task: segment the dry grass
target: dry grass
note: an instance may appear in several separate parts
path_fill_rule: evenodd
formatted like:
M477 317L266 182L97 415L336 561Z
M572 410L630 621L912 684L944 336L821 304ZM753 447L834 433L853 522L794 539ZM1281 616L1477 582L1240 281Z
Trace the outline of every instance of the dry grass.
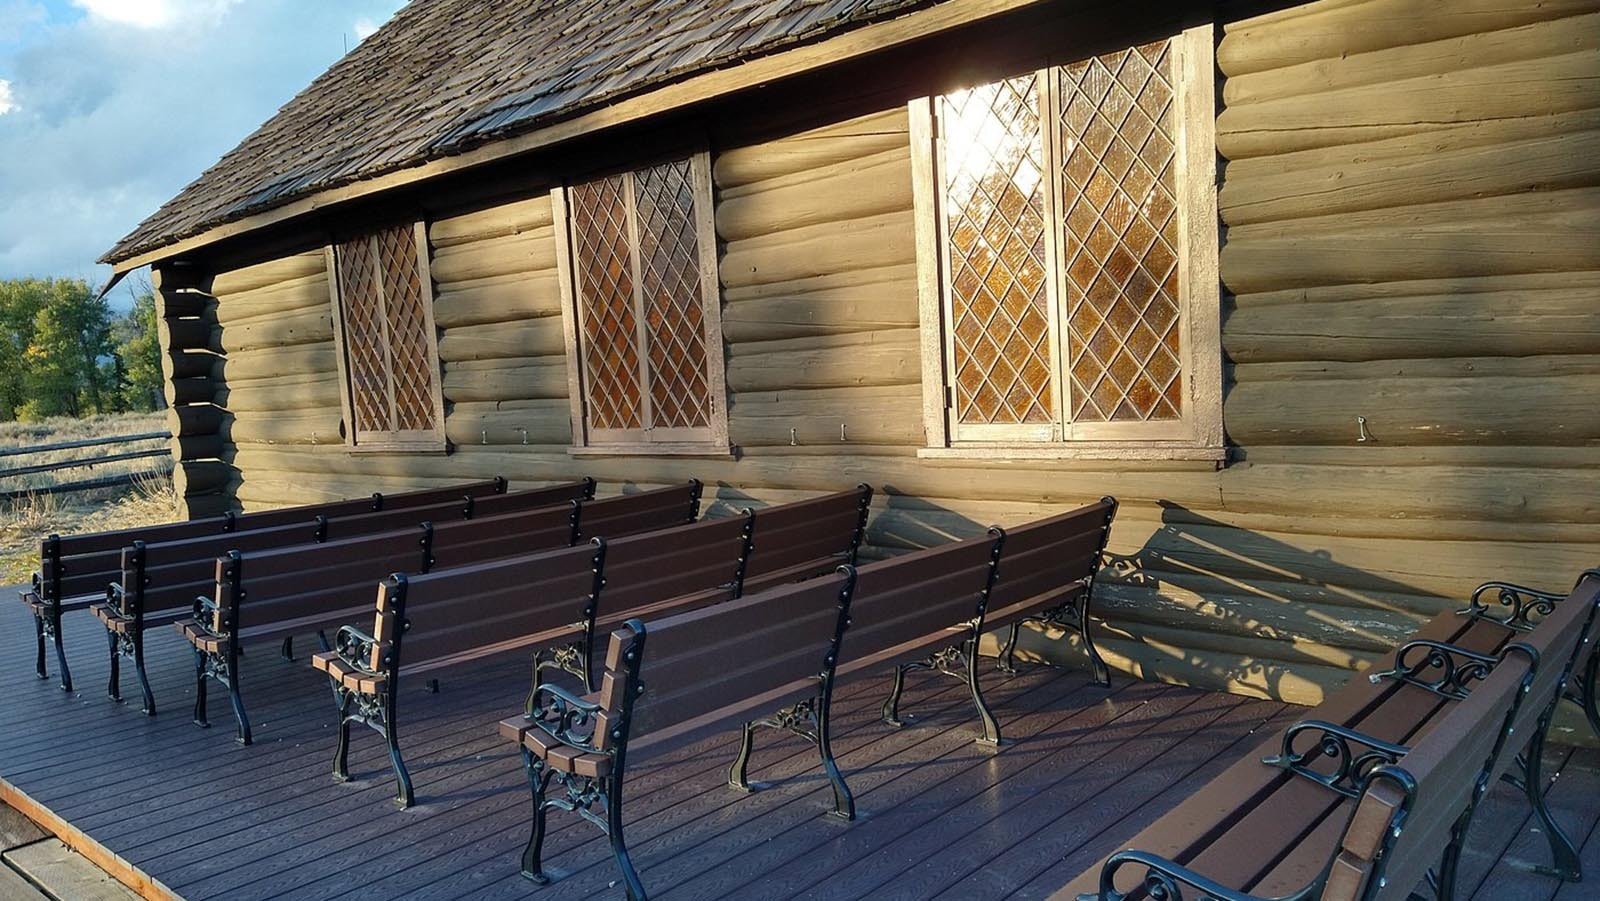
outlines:
M37 567L37 542L52 533L69 534L126 528L177 519L178 501L164 459L158 457L0 479L0 492L32 489L126 473L135 476L132 485L94 491L63 494L28 493L10 501L0 501L0 584L24 583ZM116 416L99 416L81 420L53 420L32 424L0 423L0 447L28 446L107 436L159 431L166 427L162 413ZM0 469L57 461L89 459L112 453L164 446L162 442L143 442L135 444L82 448L34 455L0 458Z

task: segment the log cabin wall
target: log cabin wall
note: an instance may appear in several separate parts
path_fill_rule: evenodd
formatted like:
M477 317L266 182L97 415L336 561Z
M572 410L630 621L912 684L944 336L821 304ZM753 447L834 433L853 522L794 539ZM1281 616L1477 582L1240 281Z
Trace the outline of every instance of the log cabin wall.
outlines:
M551 208L546 195L429 223L450 455L352 455L342 445L326 276L320 253L217 276L238 502L247 508L503 474L522 484L594 474L608 492L699 476L716 492L717 508L780 501L867 481L878 488L867 554L886 555L1115 494L1123 503L1111 544L1115 565L1096 595L1106 657L1136 674L1308 703L1489 576L1553 585L1600 559L1600 410L1591 403L1600 379L1600 2L1329 0L1218 26L1225 350L1230 360L1224 414L1235 461L1219 472L1211 463L924 459L909 142L904 107L713 155L731 438L740 451L732 458L572 457ZM1074 654L1033 635L1030 650L1069 658Z

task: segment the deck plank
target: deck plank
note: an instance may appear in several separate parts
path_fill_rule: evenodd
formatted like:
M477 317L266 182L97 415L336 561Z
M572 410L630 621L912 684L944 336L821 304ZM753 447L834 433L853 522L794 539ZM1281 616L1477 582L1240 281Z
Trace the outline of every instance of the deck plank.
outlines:
M333 899L620 899L607 844L589 824L552 811L546 857L558 881L542 889L516 874L528 826L528 791L516 750L496 734L494 722L519 708L528 677L526 661L514 653L444 672L444 692L429 695L420 683L402 686L402 740L417 786L417 805L397 810L387 758L378 736L357 728L350 753L355 781L340 786L330 779L336 713L323 676L260 645L245 656L245 693L258 743L237 746L226 698L212 691L213 729L192 726L193 668L187 645L170 629L151 632L148 655L160 716L140 716L133 673L124 672L122 705L103 697L108 668L98 626L86 611L69 613L65 627L77 691L68 694L32 675L32 625L20 604L0 604L0 752L0 777L186 899L329 901ZM724 784L736 737L730 733L634 762L627 786L629 842L654 897L678 899L1046 897L1152 822L1304 710L1275 703L1118 678L1110 690L1094 687L1082 672L1032 666L1008 678L985 666L985 689L1011 743L997 752L976 743L976 719L964 684L937 676L911 680L904 709L914 718L897 730L877 718L887 680L880 673L843 686L836 697L835 750L857 796L859 819L847 825L825 815L832 798L809 745L787 736L761 735L751 772L762 790L745 796ZM1466 870L1475 898L1577 899L1593 885L1563 886L1517 868L1548 853L1522 798L1498 786L1484 808L1485 831ZM1562 751L1551 803L1581 845L1592 879L1600 879L1600 751Z

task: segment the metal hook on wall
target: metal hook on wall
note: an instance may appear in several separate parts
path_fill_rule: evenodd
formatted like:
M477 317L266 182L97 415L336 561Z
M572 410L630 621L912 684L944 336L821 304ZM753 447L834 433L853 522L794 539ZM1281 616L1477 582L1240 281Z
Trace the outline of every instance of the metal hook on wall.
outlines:
M521 444L525 446L528 445L528 431L526 427L522 427L517 429L521 434Z
M1367 432L1367 420L1365 416L1358 415L1356 418L1358 426L1359 435L1357 439L1358 443L1368 443L1376 440Z

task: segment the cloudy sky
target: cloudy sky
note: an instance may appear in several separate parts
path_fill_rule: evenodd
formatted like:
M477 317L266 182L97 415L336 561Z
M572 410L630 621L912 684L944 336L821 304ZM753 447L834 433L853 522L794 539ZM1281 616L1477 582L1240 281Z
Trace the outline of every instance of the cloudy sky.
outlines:
M254 129L335 60L403 5L404 0L0 0L0 279L23 276L72 276L103 282L110 269L93 263L107 248Z

